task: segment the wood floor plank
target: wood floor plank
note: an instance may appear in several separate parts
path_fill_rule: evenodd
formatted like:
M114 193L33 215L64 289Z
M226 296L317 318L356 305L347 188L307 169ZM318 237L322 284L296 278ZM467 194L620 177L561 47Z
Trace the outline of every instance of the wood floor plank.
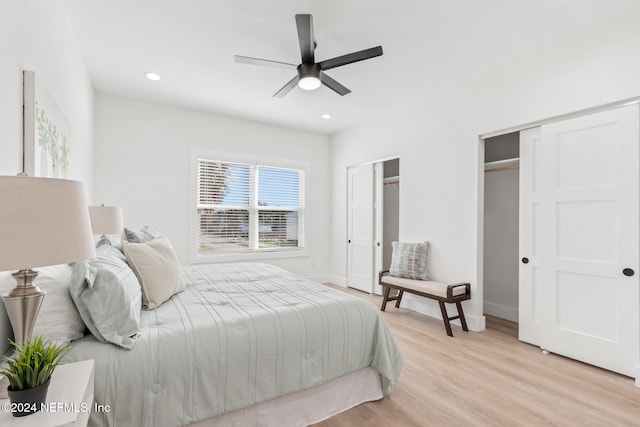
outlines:
M517 324L505 320L487 316L487 331L466 333L454 326L454 338L446 336L442 321L404 309L397 309L390 305L383 314L404 356L405 361L400 378L392 396L363 404L316 425L321 427L392 426L423 427L428 426L640 426L640 388L635 387L633 379L554 354L543 354L537 347L517 341ZM332 287L367 299L379 307L382 298L354 290L327 284Z

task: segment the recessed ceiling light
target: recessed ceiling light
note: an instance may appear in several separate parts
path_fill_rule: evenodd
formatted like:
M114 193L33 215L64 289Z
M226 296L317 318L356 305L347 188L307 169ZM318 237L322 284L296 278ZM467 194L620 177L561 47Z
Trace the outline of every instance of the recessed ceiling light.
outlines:
M149 80L151 80L155 81L160 80L160 76L158 74L150 72L151 73L147 73L146 76Z
M331 115L329 114L324 114L320 117L323 119L330 119L331 117Z

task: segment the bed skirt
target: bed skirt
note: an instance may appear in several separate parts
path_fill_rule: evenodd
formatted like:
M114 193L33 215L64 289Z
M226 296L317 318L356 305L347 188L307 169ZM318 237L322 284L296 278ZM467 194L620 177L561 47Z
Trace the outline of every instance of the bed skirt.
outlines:
M326 419L366 402L378 400L383 397L380 375L374 369L367 367L315 387L246 408L195 423L190 427L243 427L248 425L266 427L274 426L283 427L301 427L320 422Z

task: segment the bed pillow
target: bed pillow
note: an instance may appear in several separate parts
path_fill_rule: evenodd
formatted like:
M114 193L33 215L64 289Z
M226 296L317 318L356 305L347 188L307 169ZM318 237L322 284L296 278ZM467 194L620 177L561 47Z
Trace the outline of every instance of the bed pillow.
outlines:
M121 259L123 262L127 261L122 249L122 244L120 238L111 238L106 236L102 236L96 244L96 249L102 246L110 246L118 250L116 251L111 251L111 253Z
M41 290L47 292L43 300L34 326L33 335L41 335L45 339L60 344L66 343L84 336L86 328L72 300L69 290L73 268L66 264L34 269L39 273L34 282ZM16 281L10 272L1 272L0 277L0 295L5 295L17 285Z
M103 235L98 241L95 246L97 248L103 245L109 245L114 247L120 251L121 252L122 252L122 248L121 237L119 236L109 236Z
M134 243L123 241L123 248L129 264L137 276L142 288L143 307L149 310L157 308L175 294L185 289L179 261L170 242L163 235L153 240L143 243Z
M431 280L428 271L427 255L429 246L429 242L419 243L394 242L392 244L392 258L389 273L391 276L418 280Z
M122 235L122 241L125 242L125 241L133 243L144 243L155 239L161 236L161 234L155 230L145 225L142 229L136 229L124 228Z
M117 249L109 245L103 245L96 249L97 257L88 261L76 262L73 267L73 275L70 288L72 298L84 322L95 338L102 342L109 342L127 349L132 349L139 337L140 327L141 293L137 278L129 266L121 260Z

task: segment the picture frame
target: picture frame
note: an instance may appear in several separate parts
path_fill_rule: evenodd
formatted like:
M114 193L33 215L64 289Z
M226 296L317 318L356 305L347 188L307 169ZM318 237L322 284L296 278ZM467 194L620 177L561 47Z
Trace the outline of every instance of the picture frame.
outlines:
M35 71L23 70L23 168L22 172L28 176L39 177L66 178L69 170L70 138L70 126L66 117L55 101L40 82L36 82Z

